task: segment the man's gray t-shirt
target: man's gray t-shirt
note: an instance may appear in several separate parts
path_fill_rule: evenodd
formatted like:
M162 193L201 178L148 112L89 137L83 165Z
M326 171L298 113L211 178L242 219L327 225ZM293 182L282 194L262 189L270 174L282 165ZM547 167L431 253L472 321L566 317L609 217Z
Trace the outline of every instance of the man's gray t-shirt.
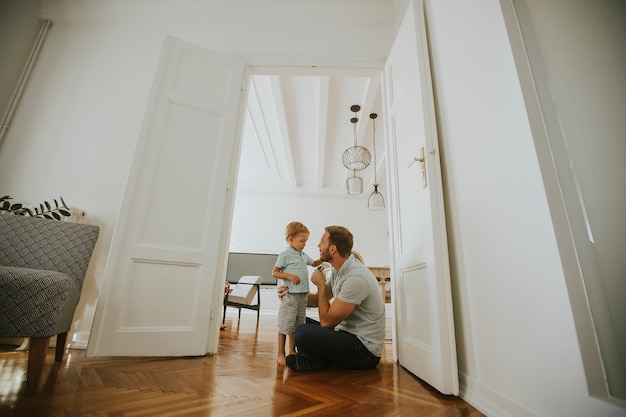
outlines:
M347 318L337 325L334 329L348 332L357 336L369 351L377 357L382 355L385 333L385 306L380 291L378 282L370 270L354 258L351 254L338 271L333 271L332 275L328 282L332 290L334 297L344 302L357 305Z

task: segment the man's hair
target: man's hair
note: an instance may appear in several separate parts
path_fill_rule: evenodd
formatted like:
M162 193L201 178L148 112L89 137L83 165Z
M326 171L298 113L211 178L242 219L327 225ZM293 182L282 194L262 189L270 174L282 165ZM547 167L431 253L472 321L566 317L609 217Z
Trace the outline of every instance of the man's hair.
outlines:
M301 233L305 233L310 234L309 230L308 229L305 225L300 222L290 222L287 226L285 230L285 237L286 241L289 237L293 237Z
M353 245L353 236L351 232L346 228L342 226L326 226L325 231L329 233L329 245L335 245L339 253L343 258L347 258L351 254Z

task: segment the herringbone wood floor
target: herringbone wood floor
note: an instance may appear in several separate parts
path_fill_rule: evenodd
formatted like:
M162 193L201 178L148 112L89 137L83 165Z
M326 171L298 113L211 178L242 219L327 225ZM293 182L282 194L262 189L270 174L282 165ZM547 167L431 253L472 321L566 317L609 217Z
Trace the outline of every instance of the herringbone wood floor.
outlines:
M483 417L485 416L457 397L443 396L393 362L391 358L391 345L386 346L385 356L377 368L370 371L355 371L331 369L305 373L295 373L287 368L276 366L276 316L263 315L257 330L255 315L243 314L238 326L236 315L227 316L228 327L220 333L220 350L216 356L181 358L85 358L82 350L69 350L61 364L54 364L52 348L48 355L38 393L33 397L24 396L21 389L25 373L27 353L7 347L0 349L0 416L256 416L360 416Z

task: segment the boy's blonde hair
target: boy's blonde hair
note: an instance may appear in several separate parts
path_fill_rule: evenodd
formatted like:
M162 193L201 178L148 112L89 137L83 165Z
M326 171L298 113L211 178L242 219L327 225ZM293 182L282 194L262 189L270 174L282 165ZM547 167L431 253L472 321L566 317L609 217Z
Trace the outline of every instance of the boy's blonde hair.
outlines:
M300 233L305 233L310 234L310 233L308 229L305 225L300 222L290 222L287 226L285 230L285 240L288 240L289 237L293 237Z

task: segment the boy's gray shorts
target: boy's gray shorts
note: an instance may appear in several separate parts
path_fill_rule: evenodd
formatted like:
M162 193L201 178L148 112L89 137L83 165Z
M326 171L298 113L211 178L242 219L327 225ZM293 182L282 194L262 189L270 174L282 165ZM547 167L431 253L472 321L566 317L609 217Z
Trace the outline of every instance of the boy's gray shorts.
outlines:
M280 305L278 315L278 332L287 335L293 335L298 325L305 323L306 315L307 297L307 293L286 293L283 298Z

